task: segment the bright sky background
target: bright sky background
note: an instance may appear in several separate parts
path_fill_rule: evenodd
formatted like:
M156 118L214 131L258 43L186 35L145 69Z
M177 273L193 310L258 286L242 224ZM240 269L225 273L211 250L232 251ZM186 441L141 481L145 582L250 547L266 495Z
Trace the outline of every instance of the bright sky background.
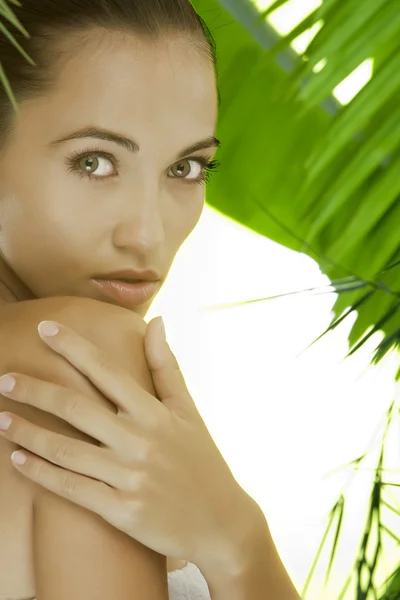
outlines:
M298 358L297 354L324 331L332 318L331 310L336 297L333 293L314 296L307 294L207 312L202 308L329 284L315 260L283 247L245 228L206 206L200 222L178 254L167 281L148 314L147 321L161 313L164 318L169 342L177 357L194 400L214 439L238 482L258 503L264 512L281 557L300 593L327 523L326 518L349 476L349 469L324 479L327 472L347 463L364 453L395 395L394 376L399 360L393 355L376 367L368 366L374 349L382 337L379 333L351 358L342 361L348 351L347 336L353 322L354 316ZM326 550L305 600L335 600L350 572L365 522L368 501L374 461L363 465L367 469L356 475L348 496L351 502L342 530L344 544L340 546L329 594L322 595L322 578L326 571L328 554ZM283 34L296 24L308 6L309 12L317 1L293 0L288 9L277 11L269 21ZM334 93L342 103L349 102L372 74L369 68L359 71ZM392 469L398 468L400 426L396 421L391 447ZM272 2L268 0L257 3L263 8ZM383 572L388 575L393 562Z

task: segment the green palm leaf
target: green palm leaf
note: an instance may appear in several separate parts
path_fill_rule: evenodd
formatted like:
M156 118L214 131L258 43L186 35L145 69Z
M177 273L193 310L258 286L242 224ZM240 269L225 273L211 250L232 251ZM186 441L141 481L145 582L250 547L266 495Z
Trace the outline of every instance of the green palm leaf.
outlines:
M9 5L9 4L20 7L23 5L17 0L0 0L0 15L22 33L27 38L31 37L15 15ZM1 84L5 90L12 106L15 112L18 112L18 105L8 79L1 63L1 56L0 59L0 80ZM15 39L14 37L9 31L2 21L0 21L0 31L15 47L20 53L30 64L34 65L36 64Z

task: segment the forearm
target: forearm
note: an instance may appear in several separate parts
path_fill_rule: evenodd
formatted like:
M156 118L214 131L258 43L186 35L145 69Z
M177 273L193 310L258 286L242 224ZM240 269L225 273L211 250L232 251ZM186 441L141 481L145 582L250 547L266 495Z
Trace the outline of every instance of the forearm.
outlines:
M299 595L289 577L276 549L266 520L260 508L257 505L256 518L252 522L251 528L246 539L237 544L237 552L235 557L226 562L214 560L211 566L204 566L201 570L207 582L212 600L301 600ZM239 520L241 515L236 515Z

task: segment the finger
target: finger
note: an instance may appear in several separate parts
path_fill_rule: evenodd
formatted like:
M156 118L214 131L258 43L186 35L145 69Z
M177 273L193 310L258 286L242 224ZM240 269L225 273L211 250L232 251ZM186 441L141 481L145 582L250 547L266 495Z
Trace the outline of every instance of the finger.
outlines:
M7 430L0 430L0 435L18 445L28 449L36 455L43 458L52 463L74 472L100 480L115 488L124 487L127 478L126 474L127 466L120 463L106 449L98 447L86 442L53 432L33 424L11 413L1 413L1 415L8 415L13 419Z
M117 442L125 431L126 426L125 422L107 408L100 405L74 390L54 383L17 373L9 373L0 379L0 384L5 377L12 377L15 381L14 388L10 391L5 391L0 387L1 394L16 401L33 406L52 414L69 423L77 429L97 440L109 448L115 448Z
M107 521L115 520L118 510L117 501L118 497L115 490L104 483L66 470L55 465L27 451L23 447L22 452L26 455L27 459L23 465L19 465L12 461L12 463L17 470L27 478L50 491L75 503L97 514Z
M187 408L189 412L193 408L197 415L197 410L188 390L184 377L180 369L177 359L171 350L167 341L163 339L158 330L158 325L152 319L146 328L145 341L145 351L147 361L158 397L163 404L172 408L176 405L183 414Z
M149 419L149 411L153 408L154 397L141 387L127 371L118 367L104 351L91 342L81 336L69 327L56 323L59 330L56 335L49 337L42 335L41 331L41 322L38 328L40 336L45 343L65 358L91 381L95 386L99 390L119 408L125 412L134 416L138 423L143 424L147 423ZM45 323L54 323L47 320Z

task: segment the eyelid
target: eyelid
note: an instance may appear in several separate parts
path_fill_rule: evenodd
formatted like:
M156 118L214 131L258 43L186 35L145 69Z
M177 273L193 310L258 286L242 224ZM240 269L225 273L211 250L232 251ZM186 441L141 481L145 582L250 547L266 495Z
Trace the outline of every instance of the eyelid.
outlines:
M110 160L116 164L120 166L120 160L112 153L104 150L98 147L90 147L78 151L74 151L73 155L77 157L77 156L92 155L99 154ZM172 166L184 160L197 160L200 162L205 161L209 162L215 154L215 152L209 157L202 155L189 155L185 157L182 157L171 164Z
M106 151L99 148L89 148L86 150L76 151L72 154L76 157L81 157L94 155L100 155L105 158L115 163L116 164L120 165L120 160L112 153Z
M70 171L78 171L76 168L76 163L86 156L100 156L109 160L112 164L114 169L118 171L120 167L120 160L113 154L98 147L92 147L78 151L74 151L72 155L66 159ZM183 178L168 176L172 179L180 180L189 184L196 183L202 183L208 176L210 171L217 167L212 163L220 164L219 161L212 160L215 153L210 157L203 155L193 155L181 158L174 162L168 169L168 171L175 165L183 161L190 160L194 161L200 164L205 172L201 178ZM97 176L80 172L77 174L81 177L86 177L90 180L94 180L100 182L104 182L118 176L118 173L106 176Z

